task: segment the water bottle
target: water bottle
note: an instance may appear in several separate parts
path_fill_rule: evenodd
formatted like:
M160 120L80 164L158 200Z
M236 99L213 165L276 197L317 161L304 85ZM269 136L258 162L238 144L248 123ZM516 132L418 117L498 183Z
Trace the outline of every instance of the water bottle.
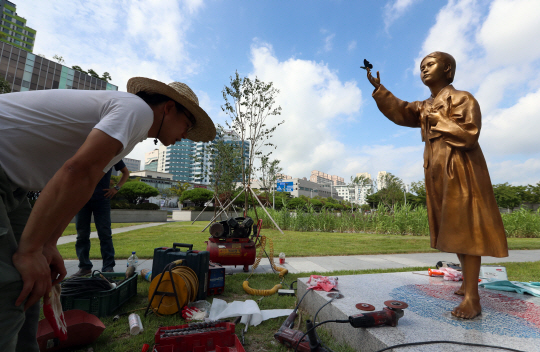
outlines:
M127 263L127 267L133 267L136 271L136 269L138 265L138 258L135 251L133 251L131 256L128 258Z

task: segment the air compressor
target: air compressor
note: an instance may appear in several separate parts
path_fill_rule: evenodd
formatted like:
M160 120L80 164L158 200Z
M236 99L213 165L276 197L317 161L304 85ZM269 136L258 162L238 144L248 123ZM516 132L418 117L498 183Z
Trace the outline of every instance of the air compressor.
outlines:
M262 226L262 221L259 221L260 224L255 225L253 219L249 217L236 217L212 224L209 230L211 235L208 240L206 249L210 254L210 262L217 263L223 265L243 265L243 272L248 272L250 265L254 264L256 257L256 241L259 236L260 230Z

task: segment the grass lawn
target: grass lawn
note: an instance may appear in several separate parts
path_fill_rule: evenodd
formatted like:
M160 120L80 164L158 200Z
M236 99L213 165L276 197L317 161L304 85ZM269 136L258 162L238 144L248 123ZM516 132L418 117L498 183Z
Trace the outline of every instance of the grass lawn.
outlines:
M62 235L62 236L75 235L77 234L76 227L74 223L70 223L64 231ZM145 224L147 223L112 223L111 226L112 229L125 227L138 225ZM95 223L91 223L91 230L92 232L96 231Z
M107 328L96 342L90 346L86 346L74 351L81 352L87 352L89 347L93 347L93 351L113 351L118 352L139 351L144 343L153 344L155 333L159 327L184 324L186 322L178 315L158 317L151 314L144 318L144 310L136 312L141 316L145 332L136 336L130 336L127 314L114 323L112 320L113 316L107 317L101 319ZM249 327L248 331L245 336L245 349L250 352L275 351L288 351L285 347L279 344L274 340L273 335L287 317L281 317L265 321L256 327ZM504 263L508 272L509 280L526 281L540 281L540 261L525 263ZM235 300L242 301L249 299L257 300L261 297L247 295L242 288L242 282L247 278L249 274L236 274L226 277L226 286L224 294L216 297L230 302ZM112 315L146 308L149 284L139 276L138 289L138 295L130 300ZM263 299L259 303L260 309L278 309L293 308L296 304L296 297L274 295ZM276 274L255 274L250 280L250 287L258 289L267 289L279 282ZM352 348L338 343L334 340L329 332L324 329L318 329L319 336L325 344L335 351L354 352ZM324 274L333 276L340 275L363 274L427 270L427 268L416 268L380 270L342 271ZM305 320L312 318L305 311L297 319L295 329L305 331ZM313 273L303 273L286 275L286 283L290 283L300 277L306 277ZM243 324L238 324L236 332L240 337ZM207 300L212 303L212 296Z
M436 252L438 251L430 248L430 239L426 236L412 236L386 235L359 233L335 233L286 231L282 234L276 230L263 229L261 233L274 241L274 253L284 252L289 257L379 254L406 253ZM116 255L116 258L128 258L132 251L136 251L139 258L152 258L154 249L161 246L171 247L174 242L193 244L195 250L206 250L205 242L209 236L208 230L201 232L208 222L197 222L193 225L189 222L175 222L157 226L118 234L113 236ZM540 249L540 238L508 238L509 249ZM65 259L76 259L75 246L74 242L59 246L59 251ZM101 259L98 239L91 239L92 243L90 258L95 259Z

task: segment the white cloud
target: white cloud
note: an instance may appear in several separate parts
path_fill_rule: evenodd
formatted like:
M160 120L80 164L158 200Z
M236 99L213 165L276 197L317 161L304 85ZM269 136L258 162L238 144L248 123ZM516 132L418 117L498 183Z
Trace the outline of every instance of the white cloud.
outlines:
M508 182L514 185L525 185L530 184L534 185L539 182L540 168L540 158L531 158L522 162L513 160L508 160L500 162L488 163L491 178L493 184L496 184Z
M190 27L190 20L204 4L202 0L186 0L182 1L170 0L150 1L134 0L125 2L104 0L86 1L35 1L17 2L18 12L25 15L30 27L38 29L34 52L44 54L50 59L55 53L63 57L67 66L79 65L84 69L94 69L98 74L109 72L112 77L112 82L125 92L127 80L135 76L150 77L164 82L181 81L197 72L198 63L189 57L186 33ZM140 160L144 163L144 153L154 149L153 139L148 139L135 147L128 157ZM204 92L198 92L205 97Z
M348 44L348 51L351 51L355 49L357 45L357 42L354 40L352 41Z
M456 78L454 85L457 89L470 90L479 101L483 115L483 124L480 141L487 160L499 160L492 164L492 178L495 183L506 182L530 183L532 179L538 179L538 166L540 158L530 156L538 155L540 148L540 140L537 136L540 125L538 114L540 110L539 73L540 47L535 43L540 36L540 23L537 19L537 15L540 11L540 2L533 0L494 0L488 8L481 2L470 0L449 0L447 5L442 8L437 16L435 25L431 28L415 61L414 73L418 74L420 60L428 53L434 51L446 51L453 55L457 62ZM528 155L527 162L515 162Z
M421 0L394 0L390 1L385 5L383 14L385 26L385 30L388 32L389 28L393 22L403 15L411 6L420 1Z
M489 151L498 155L521 154L537 154L540 149L539 133L540 129L540 90L530 93L518 100L516 104L508 108L499 110L488 116L484 120L484 125L481 140L484 146L490 149Z
M324 45L320 52L329 52L332 50L333 46L333 40L335 36L335 34L327 34L328 32L327 30L323 29L322 28L320 32L324 35L325 35L324 40Z
M67 66L77 65L85 69L91 68L100 74L106 71L110 73L113 79L111 83L118 85L120 90L125 90L126 81L132 76L145 76L165 81L180 80L196 72L198 63L188 56L186 33L190 26L190 18L203 4L201 0L187 0L183 1L167 0L152 2L137 0L122 2L99 0L94 1L46 2L36 0L18 3L18 11L25 14L30 26L38 29L34 52L44 54L51 59L54 54L62 56Z
M269 44L260 43L252 47L253 75L266 82L271 81L280 92L276 101L283 108L281 117L267 124L271 126L285 118L285 123L276 129L272 142L278 146L272 157L280 160L286 174L296 177L308 177L314 169L341 176L346 178L359 172L369 171L373 173L382 170L394 171L409 182L423 178L422 157L422 146L398 148L390 145L382 146L362 147L347 145L339 140L339 133L352 116L358 116L362 102L362 94L355 81L342 82L334 71L323 63L291 58L283 62L276 58Z

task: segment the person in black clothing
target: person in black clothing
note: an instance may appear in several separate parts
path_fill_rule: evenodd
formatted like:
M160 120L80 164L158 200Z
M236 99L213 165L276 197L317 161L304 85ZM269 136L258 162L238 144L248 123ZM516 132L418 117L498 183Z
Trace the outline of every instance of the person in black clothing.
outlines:
M76 216L76 227L77 231L76 248L76 253L79 260L79 271L71 276L78 277L91 274L93 265L89 258L89 253L91 245L90 238L90 226L92 213L94 216L94 221L98 234L103 262L101 272L112 272L115 265L114 257L115 253L112 238L110 210L111 211L110 200L119 191L121 186L126 182L129 176L129 171L122 160L114 165L115 170L122 172L121 180L113 187L111 187L111 180L112 168L107 172L97 185L91 198L79 212Z

